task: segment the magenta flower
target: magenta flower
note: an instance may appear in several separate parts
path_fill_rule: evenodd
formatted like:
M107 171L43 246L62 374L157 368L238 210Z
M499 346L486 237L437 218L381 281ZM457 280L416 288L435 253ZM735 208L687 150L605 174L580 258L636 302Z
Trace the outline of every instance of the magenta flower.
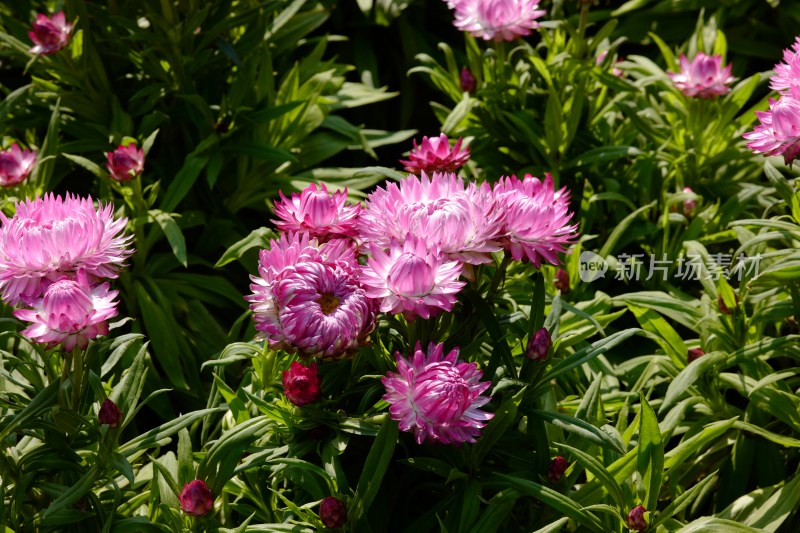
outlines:
M49 349L61 343L65 351L70 351L74 348L85 349L89 340L107 334L108 330L107 320L117 315L116 300L117 291L109 291L109 286L107 282L91 288L84 272L80 270L75 279L64 278L49 285L42 298L32 303L32 309L16 309L13 314L21 320L32 323L21 333L37 343L46 344Z
M360 204L346 205L347 189L330 194L323 183L318 190L316 183L312 183L300 193L293 193L290 200L280 191L281 200L276 202L274 207L275 213L281 220L273 220L277 227L285 231L300 231L307 232L313 237L325 240L336 237L356 237L356 222L361 208Z
M105 278L116 278L127 257L134 251L128 247L132 238L122 234L127 222L126 218L114 219L111 204L100 205L96 210L90 198L81 198L68 195L64 199L51 193L42 198L16 203L16 214L10 219L0 212L0 295L5 302L15 306L20 300L27 301L41 297L48 284L64 277L72 277L80 269L84 270L90 279Z
M538 269L544 260L554 265L559 263L557 253L564 252L566 247L576 238L577 224L573 225L568 224L572 214L568 212L569 206L569 195L565 187L555 192L551 175L546 174L544 182L527 174L522 182L514 176L503 178L495 184L493 190L497 207L504 215L504 236L502 242L506 250L510 252L514 260L531 261Z
M526 356L530 359L537 362L542 362L547 359L552 343L551 335L546 328L542 327L529 340L526 350Z
M713 98L728 93L730 89L729 85L734 79L731 74L731 65L722 68L722 57L718 55L714 56L709 56L699 51L691 62L682 54L680 58L681 73L668 73L674 84L685 96L696 98Z
M203 516L209 513L213 509L214 499L212 492L204 481L196 479L184 485L179 495L179 499L181 510L190 515L195 516Z
M706 354L702 348L692 348L688 350L687 357L687 362L690 363Z
M402 358L399 352L395 355L398 366L398 373L391 372L381 379L387 392L382 398L390 404L390 416L399 423L401 431L413 431L418 445L425 441L447 444L474 443L481 429L495 415L479 410L492 399L481 394L491 385L490 381L481 382L482 373L475 363L459 362L458 349L454 349L445 356L443 352L443 344L430 343L426 354L418 342L410 359Z
M258 276L251 276L253 294L246 298L251 304L258 334L256 338L268 341L272 349L281 349L304 356L331 358L349 355L359 346L365 344L375 324L375 309L356 277L357 265L352 248L342 238L320 245L306 234L284 234L278 241L272 240L270 249L261 251Z
M460 30L481 38L485 40L504 41L512 41L531 34L531 30L538 28L540 24L535 20L546 14L546 10L539 10L539 0L450 0L448 6L455 9L455 18L454 25Z
M770 79L770 87L774 90L784 93L790 93L792 86L796 89L800 89L800 37L797 37L791 49L785 49L783 52L784 61L775 65L774 69L775 73Z
M28 52L41 55L50 55L62 49L67 45L73 25L70 23L66 23L64 12L59 12L50 17L40 13L32 25L32 30L28 34L34 45Z
M476 90L477 86L477 80L471 72L467 67L463 67L460 73L460 84L461 90L465 92L472 93Z
M359 219L359 235L367 242L386 249L392 240L402 241L410 234L424 241L430 250L437 245L447 258L470 264L486 263L491 261L489 253L503 249L497 240L502 228L503 216L495 207L494 198L488 186L476 187L473 183L465 187L463 180L452 173L435 173L430 177L423 172L421 177L411 175L398 183L389 182L385 189L378 187L369 197Z
M99 424L108 425L113 428L117 427L123 421L123 416L118 406L110 399L106 399L101 406L98 415Z
M645 513L648 511L642 505L638 505L629 512L626 522L629 529L636 531L641 531L647 528L647 522L645 518Z
M409 160L400 160L406 171L414 174L440 172L453 172L464 165L469 159L470 155L469 148L461 150L462 138L458 139L451 149L447 135L442 134L438 137L431 137L423 136L421 144L417 145L416 140L412 141L414 147L409 154Z
M404 242L392 241L389 250L385 251L377 246L370 245L371 256L367 261L367 265L361 267L361 281L365 288L367 296L380 301L380 311L390 313L403 313L409 320L417 316L426 319L437 314L443 310L450 311L455 303L458 292L466 283L458 280L462 266L459 262L448 260L443 257L438 247L427 248L423 240L409 235Z
M5 187L11 187L25 180L32 171L36 157L36 152L31 150L23 150L14 142L10 148L4 151L0 151L0 186Z
M792 88L789 93L781 96L779 100L769 99L770 111L755 111L761 123L756 125L753 131L743 134L744 138L750 141L747 145L754 153L762 153L766 156L783 155L785 164L790 164L800 152L800 88Z
M129 144L126 146L121 145L112 152L107 153L107 169L112 179L118 182L127 182L137 177L143 172L144 164L144 152L141 148L138 151L135 144Z
M313 403L321 397L320 382L317 371L317 366L314 362L307 366L295 361L290 364L290 369L283 372L282 381L285 395L294 405L299 406L307 405Z
M569 273L563 269L559 269L556 273L554 281L554 286L558 289L561 294L567 294L570 290L570 280Z
M323 499L320 506L319 516L325 527L333 529L342 527L347 522L347 509L344 503L340 500L332 496L328 496Z

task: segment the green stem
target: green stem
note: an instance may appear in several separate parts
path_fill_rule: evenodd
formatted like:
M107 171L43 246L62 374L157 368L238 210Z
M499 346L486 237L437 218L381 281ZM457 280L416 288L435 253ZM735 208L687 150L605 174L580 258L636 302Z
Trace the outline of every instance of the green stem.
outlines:
M498 291L501 281L504 281L508 265L511 260L511 256L506 252L503 257L501 263L492 279L489 290L488 290L486 299L488 302L492 302Z

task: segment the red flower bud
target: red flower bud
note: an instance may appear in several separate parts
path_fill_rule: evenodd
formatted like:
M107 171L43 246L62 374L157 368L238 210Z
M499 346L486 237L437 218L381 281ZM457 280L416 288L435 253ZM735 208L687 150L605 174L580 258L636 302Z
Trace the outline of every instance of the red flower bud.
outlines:
M687 360L690 363L702 356L706 354L705 353L701 348L693 348L688 350Z
M179 496L180 508L186 513L193 516L203 516L213 509L214 498L211 491L204 481L196 479L186 484L183 488Z
M554 458L551 462L548 468L548 477L553 484L555 484L559 482L568 468L570 463L563 457L559 455Z
M347 509L344 503L335 497L330 496L323 499L320 506L319 516L324 525L329 528L338 528L343 526L347 520Z
M644 515L647 511L642 505L638 505L629 512L627 519L627 526L632 530L639 531L643 530L647 527L647 523L644 517Z
M541 362L547 359L552 343L550 334L546 328L540 328L535 334L532 339L529 340L526 352L526 356L533 361Z
M561 294L566 294L570 289L570 282L569 275L565 269L559 269L555 275L554 286L559 290Z
M111 399L106 399L101 406L99 411L98 418L100 424L107 424L111 427L117 427L124 417L117 405Z
M107 154L107 169L112 179L119 182L125 182L133 179L142 173L144 166L144 151L141 149L137 150L135 144L130 144L126 146L120 145L117 149Z
M290 369L283 372L283 383L285 396L296 406L303 406L317 401L321 397L320 382L317 372L317 365L313 363L307 367L295 361L291 364Z
M462 91L466 92L471 93L475 91L477 85L477 81L468 68L463 67L460 74L460 83Z

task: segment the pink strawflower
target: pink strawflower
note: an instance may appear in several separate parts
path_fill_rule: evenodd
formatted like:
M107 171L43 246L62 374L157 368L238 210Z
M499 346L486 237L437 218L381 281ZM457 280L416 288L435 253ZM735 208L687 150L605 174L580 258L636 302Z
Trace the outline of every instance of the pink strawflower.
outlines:
M114 219L112 204L100 205L96 210L91 199L68 195L63 199L50 193L43 197L16 204L16 214L11 218L0 212L0 296L7 304L16 305L20 300L27 301L41 297L48 284L65 276L71 277L80 269L84 270L90 279L107 278L116 278L127 257L134 251L128 247L132 238L122 234L127 222L126 218Z
M409 160L400 160L407 172L418 174L422 172L430 173L435 172L453 172L464 165L469 159L470 155L469 148L461 149L462 138L458 139L451 149L447 135L442 134L438 137L431 137L423 136L421 144L417 145L416 140L412 141L414 147L409 154Z
M800 37L797 37L791 49L785 49L783 52L784 61L775 65L774 69L775 73L770 79L770 87L774 90L784 93L789 93L792 87L800 88Z
M502 249L497 241L503 221L503 215L495 209L494 198L488 186L478 188L472 183L466 186L460 177L452 173L435 173L430 177L423 172L421 177L410 175L399 183L389 182L384 189L379 187L367 197L366 206L359 219L359 235L364 241L386 249L392 240L402 241L410 234L424 241L428 248L438 247L448 258L470 264L477 264L491 262L490 253Z
M754 153L761 153L766 156L783 155L786 164L790 164L800 152L800 88L790 88L790 93L781 96L779 100L769 99L770 111L755 111L761 123L756 125L753 131L743 134L744 138L750 141L747 145Z
M105 283L91 287L84 271L79 271L75 279L64 278L51 284L47 289L42 298L32 303L32 309L16 309L13 314L21 320L32 323L21 334L38 343L46 344L49 349L61 343L65 351L70 351L74 348L85 349L89 340L107 334L108 330L107 320L117 315L116 300L117 291L109 291L109 284Z
M28 34L34 45L28 52L41 55L50 55L60 50L66 46L69 40L71 31L74 26L70 23L66 23L64 12L59 12L50 17L40 13L32 25L32 30Z
M418 342L413 354L409 360L396 353L398 373L391 372L381 379L387 393L382 398L390 404L390 416L399 423L401 431L413 431L418 445L425 441L447 444L474 443L481 429L495 415L479 410L492 399L481 394L491 386L491 381L481 382L482 373L475 363L459 362L457 348L444 356L442 343L429 345L426 354Z
M535 20L546 14L546 10L539 10L539 0L456 0L448 2L448 6L455 9L455 18L454 25L460 30L481 38L485 40L504 41L512 41L531 34L531 30L538 28L540 24Z
M186 484L185 484L179 495L179 499L181 510L192 516L203 516L209 513L213 509L214 499L212 492L204 481L196 479Z
M272 349L281 349L304 356L331 358L349 355L361 345L365 344L375 324L375 306L357 280L357 266L353 250L344 239L338 239L319 245L316 239L309 239L307 234L283 234L278 241L272 240L270 249L261 251L259 265L259 276L251 276L253 294L248 297L258 332L257 338L268 341Z
M321 397L320 380L318 376L317 366L314 362L307 366L295 361L290 364L290 369L283 372L282 379L284 390L284 395L289 399L291 403L297 406L307 405L313 403Z
M290 200L283 193L279 192L281 200L275 203L274 210L280 220L273 220L277 227L284 231L299 231L308 232L311 236L323 239L338 237L356 237L356 223L361 208L360 204L346 205L347 190L329 193L325 184L320 184L319 190L316 184L312 183L300 193L292 193Z
M320 505L320 509L319 513L320 519L326 527L331 529L340 528L347 522L347 509L344 503L340 500L332 496L328 496L323 499Z
M462 266L459 262L446 259L441 253L438 247L427 248L423 240L409 235L403 243L393 240L387 252L373 244L369 246L371 256L367 261L367 265L361 267L361 281L366 289L367 296L380 301L380 311L390 313L403 313L409 320L417 316L426 319L441 312L451 310L457 298L457 294L466 283L458 280Z
M14 142L10 148L4 151L0 151L0 186L5 187L11 187L25 180L32 171L36 157L36 152L31 150L23 150Z
M112 152L107 153L107 169L112 179L119 182L127 182L137 177L143 172L144 166L144 151L141 149L137 150L136 145L132 143L125 146L121 145Z
M712 98L726 94L730 91L729 85L734 79L731 73L731 64L723 68L721 55L709 56L699 51L691 62L682 54L680 58L681 73L668 73L674 84L686 97L703 98Z
M572 216L569 210L569 195L565 187L555 192L552 178L548 172L543 183L539 179L528 175L521 181L514 176L502 178L494 186L493 190L497 207L504 215L503 238L502 243L515 260L530 261L538 268L544 260L555 265L559 263L557 254L565 251L565 247L571 243L576 237L577 224L571 225L567 224Z

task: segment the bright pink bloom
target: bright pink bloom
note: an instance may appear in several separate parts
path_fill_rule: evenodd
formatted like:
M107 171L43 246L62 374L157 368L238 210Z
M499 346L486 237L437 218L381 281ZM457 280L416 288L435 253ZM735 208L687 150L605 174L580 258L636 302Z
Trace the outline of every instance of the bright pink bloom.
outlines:
M137 150L136 145L131 143L126 146L121 145L112 152L107 153L107 169L112 179L119 182L126 182L131 180L138 176L143 172L144 164L144 151L141 149Z
M282 379L285 395L295 406L301 406L313 403L321 397L320 382L317 371L317 366L314 362L307 366L295 361L290 364L290 369L283 372Z
M45 344L50 348L62 343L65 352L77 347L85 350L89 340L107 334L108 330L107 320L117 315L116 300L117 291L109 291L109 286L107 282L91 288L84 272L79 270L76 279L62 279L50 285L42 298L32 303L32 309L19 309L14 311L14 316L32 324L21 333L36 342Z
M193 516L203 516L209 513L213 509L214 499L212 492L204 481L196 479L184 485L179 495L180 508L186 513Z
M418 445L425 440L447 444L473 443L487 421L495 415L478 409L491 401L490 397L481 395L491 385L490 381L481 382L482 373L475 363L459 362L458 349L454 349L445 356L443 352L443 344L430 343L426 354L417 342L413 355L409 360L396 353L398 373L391 372L381 379L386 391L383 399L389 403L391 417L399 422L399 428L403 431L413 431Z
M559 455L554 458L551 462L548 468L548 477L551 483L555 484L559 482L570 465L568 461L563 457Z
M380 311L391 313L403 313L408 320L418 315L425 319L436 315L443 310L450 312L457 298L457 294L466 283L458 280L462 266L459 262L448 260L442 256L437 246L428 249L423 240L409 235L403 243L392 241L388 251L370 244L371 257L367 261L367 265L361 267L361 281L367 291L367 296L380 300Z
M321 184L319 190L316 184L312 183L300 193L292 193L290 200L280 191L281 200L275 203L274 210L280 220L273 220L277 227L284 231L302 231L310 233L310 235L324 240L335 237L356 237L356 222L361 208L360 204L346 205L347 190L329 193L325 184Z
M531 34L531 30L538 28L540 24L535 20L546 14L546 10L539 10L539 0L450 0L448 6L455 9L455 18L454 25L460 30L481 38L485 40L504 41L512 41Z
M421 144L417 145L416 140L412 141L414 147L409 154L409 160L401 160L400 163L404 164L406 171L414 174L440 172L453 172L465 164L469 159L470 155L469 148L461 150L462 138L458 139L451 149L447 135L442 134L438 137L431 137L423 136Z
M4 151L0 151L0 186L5 187L11 187L25 180L32 171L36 157L36 152L31 150L23 150L14 142L11 147Z
M471 264L487 263L491 261L489 253L503 249L497 241L504 215L495 209L494 197L488 187L465 186L463 180L453 173L434 173L430 178L424 171L420 177L410 175L399 183L389 182L385 189L378 187L366 200L367 207L363 210L359 219L359 235L367 242L386 249L392 240L402 241L410 234L424 241L429 249L437 245L448 258Z
M251 303L259 339L267 340L273 349L282 349L305 356L332 358L349 355L359 346L365 344L375 324L375 309L356 277L357 265L352 249L344 239L336 239L321 245L306 234L283 234L278 241L272 240L270 250L262 250L259 263L259 276L251 276L253 294L245 298Z
M734 79L731 73L731 64L722 68L722 56L709 56L700 51L691 62L682 54L680 58L681 73L668 73L674 84L686 97L711 98L729 93L730 89L729 85Z
M0 212L0 288L2 299L12 305L40 297L48 284L65 276L71 277L82 268L90 278L116 278L127 257L134 251L128 247L132 238L122 234L127 222L126 218L114 219L112 204L100 205L96 210L90 198L74 197L68 194L65 199L51 193L42 198L16 203L16 214L10 219Z
M40 13L37 17L32 26L32 30L28 34L34 45L28 52L41 55L50 55L62 49L67 45L73 25L70 23L66 23L64 12L59 12L50 17Z
M347 509L344 503L335 497L330 496L323 499L320 505L320 509L319 513L320 519L326 527L331 529L340 528L347 522Z
M547 174L544 182L527 174L522 182L514 176L503 178L496 183L493 190L497 207L504 216L504 237L502 242L506 250L511 253L514 260L528 260L539 268L544 260L554 265L560 263L556 253L564 252L566 246L572 242L576 236L577 225L568 225L572 213L568 213L569 205L569 195L565 188L555 191L551 175Z
M784 61L775 65L774 69L775 73L770 79L770 87L774 90L784 93L789 93L792 87L800 88L800 37L797 37L791 49L785 49L783 52Z
M769 99L770 111L755 111L761 123L756 125L753 131L743 134L744 138L750 141L747 145L754 153L761 153L766 156L783 155L786 164L790 164L800 152L800 87L791 89L789 93L781 96L779 100Z
M118 406L110 399L106 399L101 406L99 411L98 418L99 424L108 425L113 428L117 427L123 421L123 416Z

